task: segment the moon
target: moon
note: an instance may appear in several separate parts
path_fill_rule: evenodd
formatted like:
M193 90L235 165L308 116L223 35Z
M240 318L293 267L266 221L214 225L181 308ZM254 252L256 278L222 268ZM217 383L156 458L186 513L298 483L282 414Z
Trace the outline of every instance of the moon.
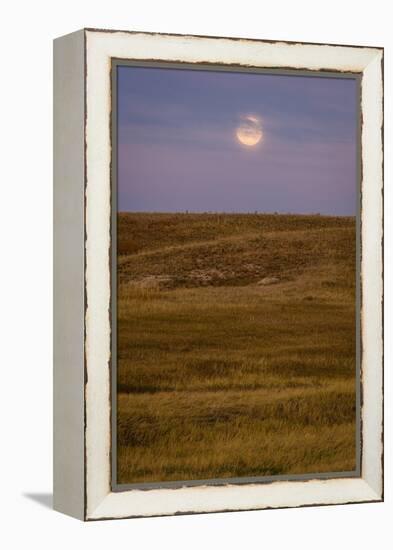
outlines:
M256 145L262 140L263 134L261 124L259 118L255 116L247 115L248 116L243 116L239 125L236 130L236 135L239 142L248 147L252 147Z

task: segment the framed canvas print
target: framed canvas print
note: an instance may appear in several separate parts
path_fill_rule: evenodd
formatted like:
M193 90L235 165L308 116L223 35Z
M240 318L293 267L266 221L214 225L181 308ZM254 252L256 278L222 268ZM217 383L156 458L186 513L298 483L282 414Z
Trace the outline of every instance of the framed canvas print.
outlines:
M54 41L54 282L54 505L57 510L84 520L137 517L382 501L383 493L383 49L379 48L85 29Z

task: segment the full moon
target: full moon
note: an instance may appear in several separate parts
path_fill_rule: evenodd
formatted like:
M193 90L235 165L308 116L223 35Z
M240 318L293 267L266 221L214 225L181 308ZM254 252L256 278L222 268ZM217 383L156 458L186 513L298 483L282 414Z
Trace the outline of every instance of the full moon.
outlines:
M263 134L260 121L257 117L249 115L243 116L241 122L238 127L236 131L236 135L239 142L249 147L254 146L259 143L262 138Z

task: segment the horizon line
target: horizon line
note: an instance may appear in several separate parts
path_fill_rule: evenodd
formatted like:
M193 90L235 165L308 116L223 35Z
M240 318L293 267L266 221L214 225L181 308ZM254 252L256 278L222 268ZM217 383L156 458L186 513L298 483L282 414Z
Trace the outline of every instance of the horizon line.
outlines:
M356 213L352 214L329 214L317 212L288 212L266 211L247 211L242 212L238 211L203 211L181 210L177 211L139 210L117 210L117 214L157 214L170 215L168 214L177 215L181 214L184 215L193 215L197 214L204 215L261 215L284 216L306 216L329 217L338 217L342 218L351 217L356 218Z

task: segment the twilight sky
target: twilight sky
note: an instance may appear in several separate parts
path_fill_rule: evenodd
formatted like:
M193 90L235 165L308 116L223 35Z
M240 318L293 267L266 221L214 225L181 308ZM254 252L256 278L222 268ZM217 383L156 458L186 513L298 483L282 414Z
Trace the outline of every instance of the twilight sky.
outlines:
M161 211L280 212L352 215L356 214L356 161L357 95L355 79L274 75L152 68L122 66L118 68L118 210L123 211ZM236 137L236 131L243 117L249 115L259 118L263 134L261 141L253 147L242 145Z

